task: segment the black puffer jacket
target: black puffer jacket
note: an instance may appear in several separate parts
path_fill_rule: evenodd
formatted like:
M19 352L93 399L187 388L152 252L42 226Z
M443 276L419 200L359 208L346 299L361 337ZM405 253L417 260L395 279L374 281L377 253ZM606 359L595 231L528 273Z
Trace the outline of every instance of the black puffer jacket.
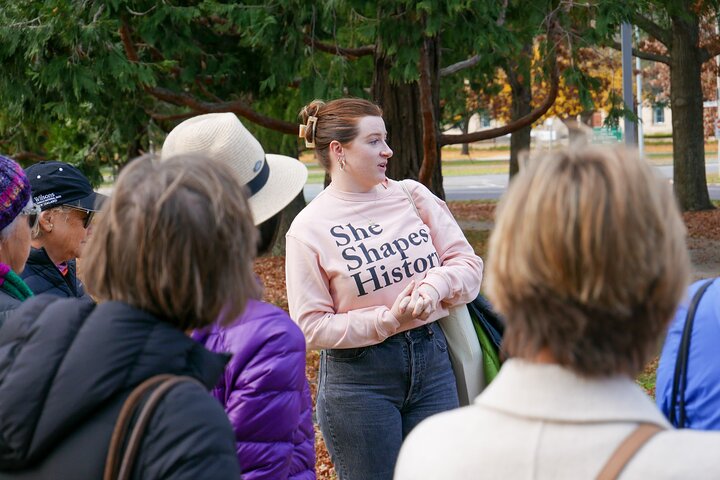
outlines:
M0 327L1 327L13 311L20 306L22 302L18 299L12 296L8 293L4 291L0 290Z
M83 285L77 277L76 272L76 262L74 259L67 262L68 266L68 271L64 277L47 254L44 248L37 249L32 248L24 270L21 275L23 279L28 286L36 295L46 293L62 297L88 297L85 293Z
M0 478L55 479L101 479L113 427L122 404L133 388L149 377L162 373L188 375L196 378L209 388L216 384L228 357L209 352L169 324L123 303L110 302L95 306L90 301L41 295L26 301L10 317L0 331ZM158 406L142 443L132 479L238 479L239 473L232 430L220 404L198 385L183 383L171 390Z

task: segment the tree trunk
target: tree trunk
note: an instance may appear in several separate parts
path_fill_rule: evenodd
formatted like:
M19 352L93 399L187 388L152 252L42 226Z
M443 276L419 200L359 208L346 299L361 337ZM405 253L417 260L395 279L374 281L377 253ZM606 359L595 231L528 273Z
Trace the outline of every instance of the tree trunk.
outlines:
M671 76L671 96L673 139L674 189L683 211L713 209L708 192L706 178L703 127L703 103L701 83L701 59L699 46L699 22L697 17L688 6L684 16L671 16L672 28L672 39L670 72Z
M397 180L408 178L417 179L424 155L422 120L419 86L417 82L401 83L391 81L389 73L394 60L388 59L379 47L375 56L375 68L372 86L372 98L381 106L388 133L389 142L394 154L388 165L387 177ZM440 118L439 99L439 49L436 42L430 44L429 52L431 76L432 100L435 111L435 119ZM437 162L432 172L431 185L426 185L439 197L444 199L444 190L442 184L441 162ZM436 144L437 158L440 158L440 145Z
M285 236L291 224L295 217L306 205L303 191L301 191L295 199L282 210L280 218L269 254L275 256L285 256Z
M279 215L272 243L266 254L273 256L285 256L285 236L291 224L295 217L306 205L303 189L278 215ZM287 146L281 149L278 153L299 159L299 151L296 143L295 146ZM266 153L269 150L265 149Z
M470 121L472 114L468 111L461 122L461 130L463 134L467 134L469 131L469 127ZM469 143L463 143L461 146L461 154L464 155L469 156Z
M511 110L511 122L528 115L532 110L532 88L529 64L529 56L531 51L531 46L526 45L523 49L523 53L528 59L521 59L517 62L512 62L510 66L506 70L509 83L511 87L511 97L512 101ZM509 174L511 178L519 172L519 155L524 151L529 152L531 144L531 124L512 133L510 141L510 157Z
M132 141L127 144L125 157L121 159L120 169L126 165L132 160L140 156L145 152L143 146L143 138L146 133L146 127L143 125L137 125L136 129L136 133Z
M433 102L434 96L432 77L432 52L436 51L437 38L427 37L423 41L423 45L421 49L419 67L420 67L419 86L421 108L423 136L423 159L419 173L419 181L432 189L434 173L440 162L440 155L438 137L438 110Z

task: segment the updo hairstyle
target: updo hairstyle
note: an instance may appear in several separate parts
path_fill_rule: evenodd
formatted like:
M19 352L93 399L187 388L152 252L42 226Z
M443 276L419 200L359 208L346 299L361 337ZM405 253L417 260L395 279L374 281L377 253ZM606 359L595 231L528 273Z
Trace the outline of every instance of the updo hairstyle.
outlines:
M353 141L358 134L357 125L359 119L369 116L382 116L382 111L379 106L365 99L353 98L341 98L326 103L321 100L314 100L303 108L299 114L302 124L305 128L303 137L308 145L314 145L316 157L325 170L329 172L331 162L329 151L330 144L334 139L344 145ZM310 121L311 117L315 117L317 121Z

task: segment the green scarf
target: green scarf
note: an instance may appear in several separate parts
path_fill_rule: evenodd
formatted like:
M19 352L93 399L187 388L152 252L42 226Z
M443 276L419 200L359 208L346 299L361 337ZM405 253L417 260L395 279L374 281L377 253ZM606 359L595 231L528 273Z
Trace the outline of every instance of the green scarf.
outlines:
M4 281L0 287L0 289L18 300L23 301L32 296L33 296L33 293L20 276L11 270L10 270L5 274Z

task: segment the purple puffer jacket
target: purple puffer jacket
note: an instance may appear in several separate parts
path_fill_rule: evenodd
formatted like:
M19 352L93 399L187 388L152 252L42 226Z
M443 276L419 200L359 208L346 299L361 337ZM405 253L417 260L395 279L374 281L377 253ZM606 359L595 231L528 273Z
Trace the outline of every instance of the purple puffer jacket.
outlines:
M312 421L312 404L305 372L306 360L306 349L304 336L298 327L283 310L268 303L251 300L243 314L231 326L224 328L214 326L210 332L194 332L193 337L211 351L233 353L232 358L218 384L212 393L223 405L234 428L237 452L244 480L307 480L316 478L315 470L314 431Z

